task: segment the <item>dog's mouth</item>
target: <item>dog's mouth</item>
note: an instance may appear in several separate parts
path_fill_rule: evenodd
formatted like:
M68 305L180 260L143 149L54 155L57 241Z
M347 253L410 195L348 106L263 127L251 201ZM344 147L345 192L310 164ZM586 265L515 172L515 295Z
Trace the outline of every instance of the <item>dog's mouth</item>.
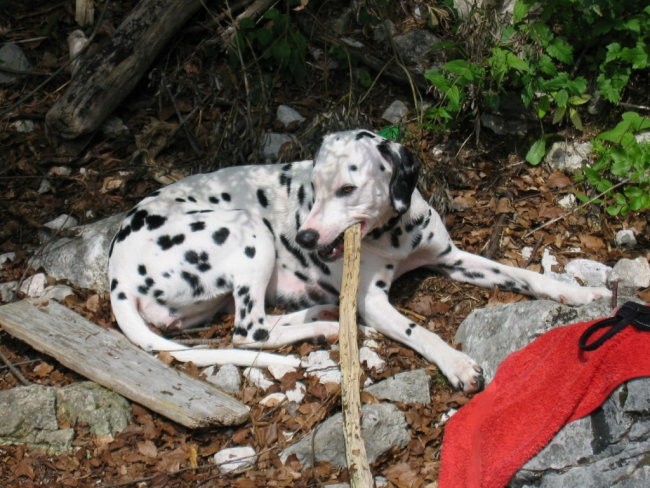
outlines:
M317 252L320 259L324 261L332 262L338 259L343 255L344 247L344 232L343 232L337 236L334 241L329 244L319 247ZM361 226L361 234L363 238L364 233L366 226L366 222L360 222Z

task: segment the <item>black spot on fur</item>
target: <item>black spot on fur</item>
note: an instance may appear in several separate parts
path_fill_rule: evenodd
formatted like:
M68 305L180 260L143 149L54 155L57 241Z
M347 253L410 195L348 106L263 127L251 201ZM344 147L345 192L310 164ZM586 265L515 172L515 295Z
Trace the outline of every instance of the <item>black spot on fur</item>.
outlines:
M192 232L195 232L200 231L205 229L205 222L201 221L196 221L198 222L193 222L190 224L190 228Z
M182 279L186 281L192 289L192 293L194 297L201 295L204 291L203 287L198 276L192 273L186 272L188 271L183 271L181 274Z
M355 140L359 140L366 137L372 139L373 139L376 137L373 133L366 131L359 131L355 136Z
M309 281L309 277L299 271L295 271L294 274L297 278L304 282L305 282Z
M375 284L378 288L385 289L386 287L386 282L385 282L382 280L377 280L375 283Z
M214 196L210 196L208 200L210 201L208 202L215 204L219 204L220 200L216 197Z
M309 267L306 259L302 252L296 247L291 244L291 243L285 235L280 235L280 241L284 246L300 263L304 267Z
M213 233L212 237L215 243L219 245L221 245L225 242L228 237L230 233L229 229L225 227L223 227Z
M349 165L348 167L350 171L357 171L358 169L359 168L355 165Z
M412 329L408 329L405 332L409 337L412 333Z
M485 278L485 277L484 273L476 271L463 270L462 273L464 276L470 279L478 279Z
M394 269L394 265L392 264L387 264L386 266L386 270L387 269L391 270Z
M257 197L259 202L262 207L266 208L268 205L268 200L263 189L258 189L257 192Z
M437 256L440 257L449 254L451 252L452 248L451 244L448 244L447 248L441 253Z
M127 226L122 227L118 233L117 234L115 239L119 242L123 241L131 232L131 226L129 225L125 225Z
M183 198L178 197L174 199L176 200L174 201L181 203L183 203L187 201Z
M118 299L122 300L126 299L126 296L124 292L119 292L117 296Z
M163 235L158 238L157 243L162 250L167 250L175 245L179 245L183 243L185 239L184 234L178 234L172 237L168 235Z
M502 272L497 268L491 268L491 271L496 274L500 274Z
M317 266L321 271L322 273L326 275L330 275L332 273L331 272L327 264L326 264L321 260L319 259L318 254L317 252L313 252L309 254L309 257L313 264Z
M216 279L215 283L217 287L222 288L226 287L227 283L227 281L222 277L220 277Z
M284 173L280 173L279 181L280 185L285 186L287 190L287 195L291 194L290 193L291 189L292 178Z
M244 250L246 256L252 259L255 255L256 254L256 250L255 247L247 246Z
M320 279L317 283L322 289L333 295L337 297L339 296L339 290L337 289L333 286L326 282Z
M186 215L191 215L201 213L210 213L214 211L211 209L204 209L202 210L194 210L186 212Z
M408 324L408 327L411 328L415 328L417 324L416 324L412 322Z
M298 190L297 195L298 201L300 206L302 206L304 202L305 196L305 192L304 187L305 186L301 185Z
M253 340L257 342L266 342L269 338L269 334L267 330L260 328L255 331L253 335Z
M161 227L166 222L167 218L163 216L157 215L148 215L145 219L146 224L149 231L154 230Z
M110 287L111 292L112 291L114 291L118 284L118 280L116 279L112 279Z
M199 260L199 256L197 252L195 251L187 251L185 254L185 260L191 264L197 264Z
M150 288L151 287L155 284L155 282L151 277L147 277L145 280L145 285Z
M145 224L145 219L148 214L147 210L138 210L133 216L131 223L131 227L134 232L140 230Z
M157 298L163 295L164 293L164 291L159 289L157 289L153 291L153 296Z
M146 275L147 274L146 267L142 264L138 266L138 273L142 276Z
M250 290L248 286L243 286L239 288L238 289L237 293L239 297L240 296L246 295L250 293Z
M188 199L191 202L196 203L196 201L197 201L195 197L191 196L189 196Z
M222 195L221 196L224 201L229 202L231 201L231 195L229 193L225 192L224 192L220 194Z
M275 234L272 226L269 220L265 218L262 219L263 222L269 230L273 237L275 238Z
M411 244L413 249L415 249L420 243L422 239L422 233L420 232L418 232L413 239Z
M233 331L234 336L235 335L239 335L245 337L248 335L248 331L243 327L235 327Z

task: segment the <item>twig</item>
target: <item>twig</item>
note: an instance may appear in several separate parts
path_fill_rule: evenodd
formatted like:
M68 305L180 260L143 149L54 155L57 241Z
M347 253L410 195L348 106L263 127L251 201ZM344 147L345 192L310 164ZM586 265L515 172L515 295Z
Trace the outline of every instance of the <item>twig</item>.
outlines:
M633 104L626 102L619 102L619 105L627 108L631 108L641 110L650 111L650 106L641 105Z
M370 488L374 486L372 474L370 470L363 438L361 432L360 367L358 348L356 315L359 280L361 239L360 224L355 224L346 230L344 234L344 255L342 284L340 298L340 324L339 337L341 380L341 399L343 415L346 457L351 488Z
M547 222L526 233L522 238L525 238L542 229L556 222L561 220L574 213L580 210L611 191L632 181L628 178L624 179L626 180L621 181L587 201L582 204L574 209Z
M537 241L532 249L529 257L526 262L523 268L527 268L532 262L544 239L542 235Z
M6 366L10 371L22 385L27 386L31 385L31 381L30 383L22 374L0 350L0 359Z
M492 259L496 254L498 250L504 225L507 217L506 213L501 213L498 218L496 223L495 223L487 245L486 251L483 254L483 256Z

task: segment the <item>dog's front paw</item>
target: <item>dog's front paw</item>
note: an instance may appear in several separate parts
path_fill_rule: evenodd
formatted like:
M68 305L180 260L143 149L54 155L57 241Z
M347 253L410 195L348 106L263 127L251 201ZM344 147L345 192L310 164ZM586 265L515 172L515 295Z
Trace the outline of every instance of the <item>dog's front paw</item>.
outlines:
M559 294L557 300L564 304L575 306L588 304L594 301L605 298L609 298L612 296L612 292L608 289L603 287L578 287L576 286Z
M454 349L450 349L450 353L445 360L438 363L438 366L455 388L469 393L479 391L483 389L485 384L485 380L483 374L483 369L475 361L465 354Z

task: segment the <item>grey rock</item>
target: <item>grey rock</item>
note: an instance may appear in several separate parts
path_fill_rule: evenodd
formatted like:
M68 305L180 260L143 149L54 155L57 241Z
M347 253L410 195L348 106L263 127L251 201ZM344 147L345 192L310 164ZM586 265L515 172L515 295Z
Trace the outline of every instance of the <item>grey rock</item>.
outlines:
M6 43L0 49L0 62L3 67L18 71L28 71L32 69L31 64L20 47L13 43ZM0 85L7 85L12 83L20 77L21 75L5 72L0 72Z
M610 309L606 299L585 306L571 307L550 300L535 300L474 310L461 324L454 339L463 345L463 350L482 366L487 380L491 380L499 363L509 354L532 342L536 337L558 325L582 321L609 315Z
M109 290L107 274L108 251L110 244L124 217L124 214L118 214L94 223L73 228L77 233L77 237L64 237L52 240L45 245L41 253L34 256L30 264L34 268L42 267L48 275L56 279L64 279L80 287L93 289L100 292L105 292Z
M110 437L126 428L131 420L131 406L125 398L93 382L82 382L72 384L57 390L56 394L57 400L57 413L60 418L65 418L74 424L80 422L88 424L92 434L98 437Z
M510 116L506 117L499 114L489 113L486 112L481 115L480 120L482 126L489 129L498 135L518 135L522 136L526 134L528 127L526 120L516 118Z
M417 369L417 370L402 372L368 387L364 390L381 400L398 401L407 404L415 403L428 404L431 402L429 385L430 381L429 374L423 369Z
M389 36L393 36L395 32L395 26L393 22L389 19L385 19L384 21L373 28L373 39L378 42L386 40Z
M230 364L226 364L218 368L214 366L211 366L203 370L206 377L206 381L216 386L227 393L236 393L240 391L241 387L241 378L238 366Z
M428 30L413 30L393 37L397 52L406 63L417 65L424 65L428 64L428 56L433 52L433 46L440 40Z
M393 124L399 124L404 121L408 114L408 109L407 105L403 102L399 100L395 100L389 105L383 113L381 117L385 120Z
M646 144L650 143L650 131L644 131L646 132L642 132L635 135L635 139L638 144Z
M584 165L589 161L589 156L593 149L592 143L588 142L581 143L577 142L566 142L563 141L554 143L545 158L545 162L549 165L551 169L559 171L566 171L574 173L580 171Z
M279 133L265 133L262 137L261 144L262 142L262 155L266 162L277 162L279 159L284 145L294 142L295 140L291 135Z
M576 278L586 286L592 286L597 287L606 285L610 274L611 274L612 268L596 261L585 259L574 259L565 265L565 272L574 278Z
M645 257L638 257L634 259L628 259L624 258L618 261L611 272L609 279L610 282L618 281L620 286L632 288L642 288L650 286L650 265Z
M34 449L44 449L53 453L59 453L67 451L71 448L74 435L74 429L59 429L56 414L56 388L38 385L32 385L0 391L0 444L23 444Z
M631 229L622 229L617 232L615 236L615 242L618 247L632 247L636 246L637 242L635 235L635 232Z
M15 293L18 287L18 282L14 281L8 282L0 283L0 302L9 302L13 300L16 295Z
M410 439L404 414L392 404L381 403L362 406L362 436L364 440L369 461L373 462L383 453L393 448L404 448ZM298 442L284 450L280 456L284 463L290 455L295 454L303 466L312 466L312 460L329 462L334 465L340 467L346 466L342 413L338 413L328 419Z
M650 449L650 378L640 378L628 382L613 392L603 405L590 415L567 424L555 436L539 453L526 463L509 484L513 488L602 487L607 486L634 488L649 485L650 471L647 460ZM499 362L510 352L521 348L552 327L609 315L609 305L603 301L572 308L553 302L537 300L474 311L460 326L456 339L464 345L464 351L474 357L486 370L486 376L491 379ZM619 303L627 301L631 297L619 296Z

